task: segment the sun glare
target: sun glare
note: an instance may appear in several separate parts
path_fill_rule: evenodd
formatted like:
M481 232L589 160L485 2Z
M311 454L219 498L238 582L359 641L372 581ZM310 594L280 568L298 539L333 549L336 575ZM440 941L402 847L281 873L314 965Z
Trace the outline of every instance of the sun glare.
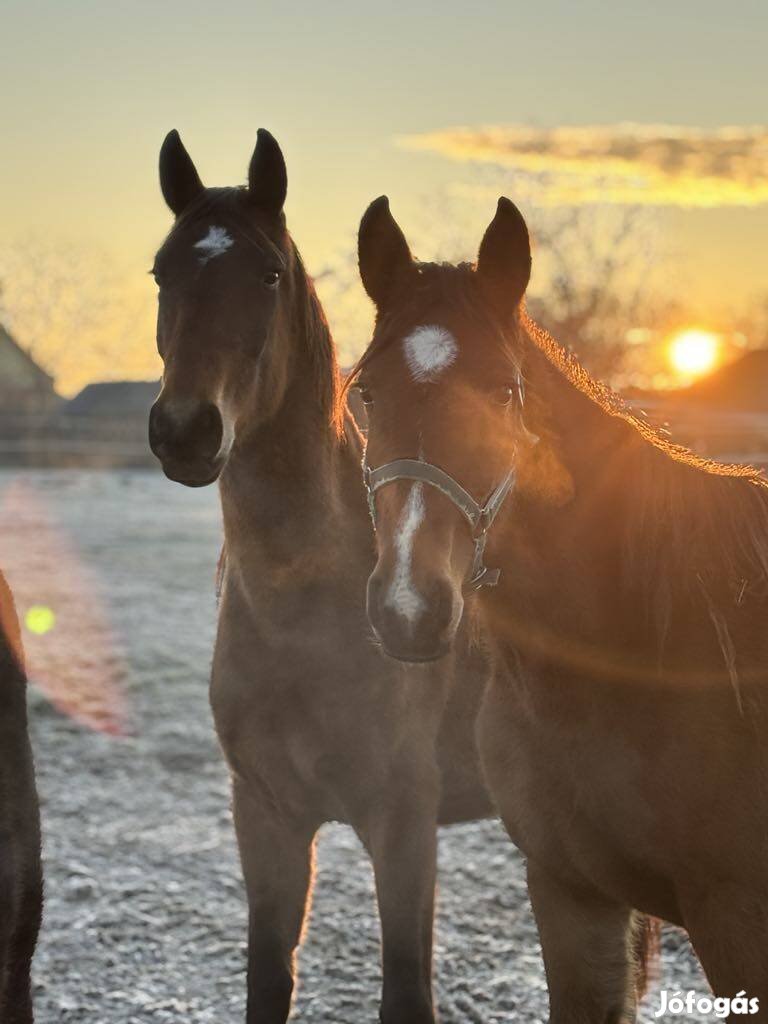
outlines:
M699 329L686 329L673 336L669 344L669 359L676 372L684 377L694 377L702 375L714 369L718 362L720 351L720 341L718 336L714 333Z

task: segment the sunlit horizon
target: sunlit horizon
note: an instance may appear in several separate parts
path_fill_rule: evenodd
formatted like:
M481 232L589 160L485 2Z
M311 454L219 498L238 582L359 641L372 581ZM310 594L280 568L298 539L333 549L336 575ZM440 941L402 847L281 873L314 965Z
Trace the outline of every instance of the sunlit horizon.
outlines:
M654 247L629 254L654 274L654 304L676 306L675 320L719 333L726 311L751 310L766 296L764 239L768 229L768 135L763 98L768 80L757 16L741 22L713 3L664 11L664 45L659 47L657 19L638 19L623 10L578 9L562 0L523 9L492 0L476 18L454 0L443 4L438 46L433 9L399 3L375 8L377 47L387 58L374 74L367 60L373 6L339 4L315 19L294 8L264 8L232 0L212 19L209 6L196 0L100 6L77 0L63 8L49 0L9 0L4 11L5 58L0 70L4 94L15 98L3 112L4 157L0 182L6 200L0 249L0 319L55 378L59 393L69 396L93 380L157 378L160 368L154 348L155 296L146 271L171 222L157 186L157 154L166 131L178 127L206 185L242 184L258 127L269 127L283 147L288 167L287 223L317 285L345 365L363 349L372 315L354 274L354 240L360 217L371 199L386 192L419 258L472 258L500 193L516 200L530 222L535 247L552 212L642 210L654 233ZM548 301L552 271L535 248L532 288L540 303ZM28 254L41 238L56 249L58 266ZM729 38L727 74L712 77L711 67L723 67L723 35ZM51 266L68 289L66 302L52 285ZM43 295L46 317L30 311L30 297ZM640 314L622 325L622 333L648 321ZM768 344L756 327L746 344ZM662 360L646 367L649 379L665 368ZM510 44L526 39L510 62Z

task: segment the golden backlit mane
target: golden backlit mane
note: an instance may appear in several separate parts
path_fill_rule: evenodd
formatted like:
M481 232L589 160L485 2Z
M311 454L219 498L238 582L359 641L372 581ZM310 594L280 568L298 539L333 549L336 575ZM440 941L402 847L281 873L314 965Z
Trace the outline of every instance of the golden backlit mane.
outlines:
M743 465L718 463L696 454L689 449L673 442L643 416L634 411L623 398L605 384L592 377L573 354L568 351L546 331L523 313L521 325L527 335L548 360L572 385L609 415L621 418L635 429L643 439L676 461L717 476L744 478L767 489L768 484L760 472L752 467Z
M742 637L761 622L768 611L768 483L754 467L714 463L673 442L641 416L632 411L621 397L594 378L544 330L524 315L521 322L526 336L566 383L593 402L605 417L627 424L638 442L621 445L621 465L611 481L625 499L615 505L624 509L621 588L631 601L640 597L647 620L654 624L662 659L673 621L707 622L722 656L724 671L742 708L742 683L762 678L760 666L753 670L749 663L750 652Z

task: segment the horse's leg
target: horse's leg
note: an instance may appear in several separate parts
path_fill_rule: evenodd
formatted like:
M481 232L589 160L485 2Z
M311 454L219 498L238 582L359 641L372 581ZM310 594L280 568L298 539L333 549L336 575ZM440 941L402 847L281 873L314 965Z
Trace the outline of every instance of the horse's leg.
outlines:
M31 990L31 966L41 922L43 899L43 885L38 849L28 852L33 859L26 872L26 877L8 960L5 990L6 1009L2 1024L31 1024L33 1017Z
M635 958L635 917L630 909L606 900L596 893L567 886L537 865L529 860L528 877L530 896L540 935L550 998L550 1021L554 1024L612 1024L634 1020L636 1011L635 976L637 969Z
M17 876L15 841L6 821L3 817L3 813L6 809L0 806L0 1021L4 1021L5 1017L8 970L13 951L13 933L17 916Z
M294 952L300 940L305 913L309 900L312 873L314 824L286 820L256 792L249 791L242 782L236 781L233 790L234 819L249 907L247 1024L285 1024L289 1014L293 989Z
M40 854L40 834L38 820L34 817L24 836L18 836L16 842L17 853L21 862L19 866L20 876L17 885L18 899L13 931L8 952L5 986L5 1015L2 1019L3 1024L32 1024L33 1014L31 991L31 966L42 918L43 898L43 881Z
M13 880L14 893L17 909L13 921L13 930L8 951L7 972L5 984L6 1014L2 1019L3 1024L31 1024L33 1017L31 990L31 966L42 918L43 898L40 822L30 753L27 757L28 776L25 783L19 770L19 784L16 796L16 815L14 826L13 846L16 876ZM19 765L24 761L18 757Z
M693 946L715 995L732 999L743 992L747 1000L758 999L759 1012L749 1014L749 1021L768 1020L768 893L758 893L742 886L713 882L712 887L681 895L680 901L684 922Z
M436 861L437 812L439 796L439 782L435 768L420 765L412 770L401 763L376 811L358 831L370 852L374 868L382 938L383 987L380 1014L381 1024L435 1024L432 995L432 947Z

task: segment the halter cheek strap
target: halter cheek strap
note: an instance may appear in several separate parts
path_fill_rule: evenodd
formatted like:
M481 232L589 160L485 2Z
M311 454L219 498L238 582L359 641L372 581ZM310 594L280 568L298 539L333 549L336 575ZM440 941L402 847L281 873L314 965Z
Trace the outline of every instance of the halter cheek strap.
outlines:
M488 532L506 498L514 485L515 473L512 469L493 490L482 505L475 501L468 491L444 470L432 464L413 459L398 459L371 469L364 460L363 466L364 478L372 520L376 528L376 493L381 487L399 480L410 480L427 484L443 493L463 515L469 524L474 545L474 556L470 570L464 582L464 589L477 590L486 586L496 586L500 576L500 569L489 570L484 564L484 555Z

